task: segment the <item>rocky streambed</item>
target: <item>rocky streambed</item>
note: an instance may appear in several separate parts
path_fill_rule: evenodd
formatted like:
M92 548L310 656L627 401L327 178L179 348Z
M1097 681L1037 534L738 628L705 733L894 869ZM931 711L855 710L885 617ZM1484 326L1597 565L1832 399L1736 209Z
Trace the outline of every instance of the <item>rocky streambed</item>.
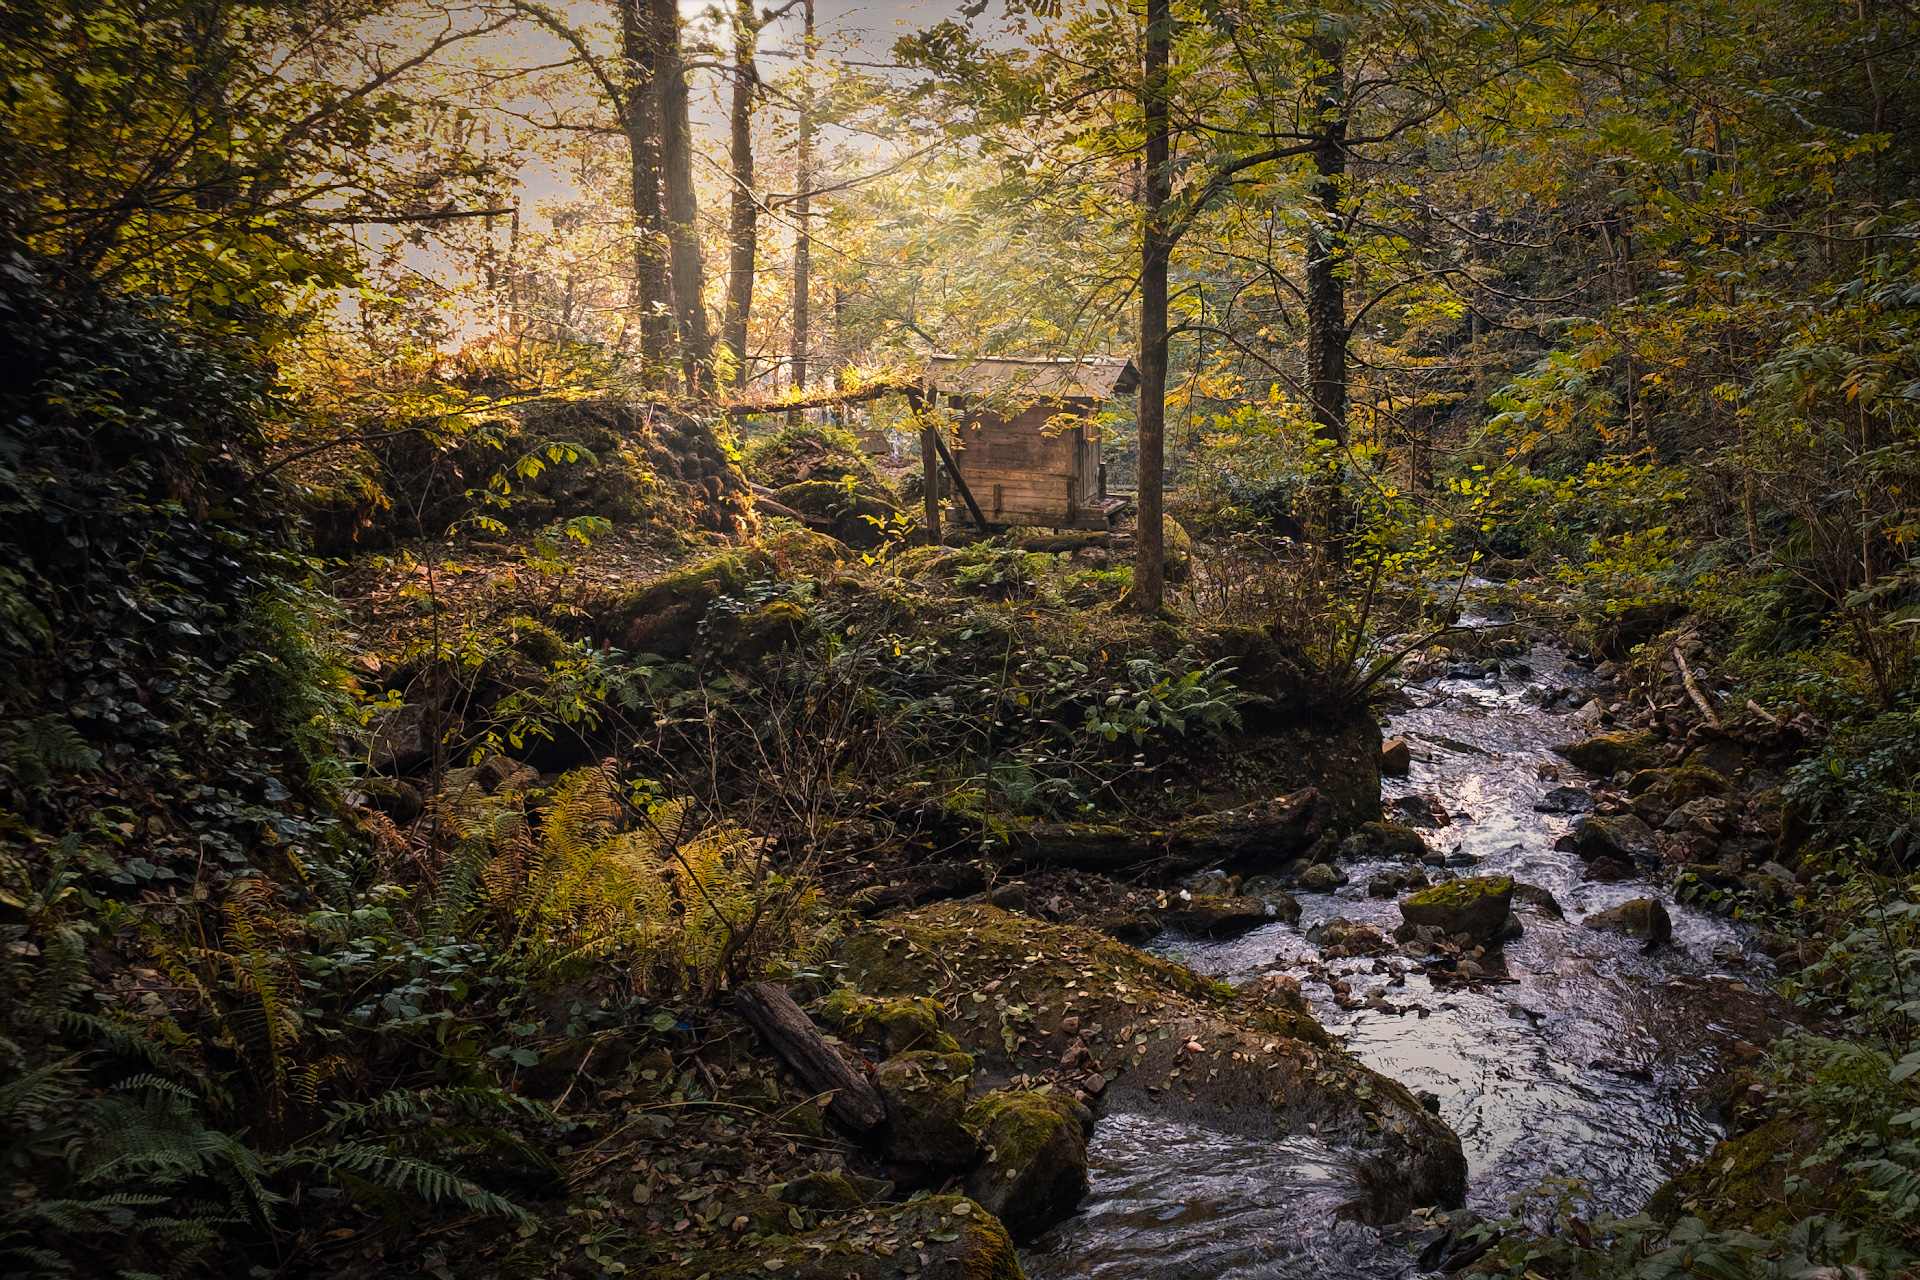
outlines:
M1590 1207L1633 1213L1665 1179L1703 1157L1723 1134L1719 1118L1745 1083L1738 1068L1784 1027L1787 1010L1769 993L1773 966L1751 932L1704 908L1670 901L1672 883L1697 890L1783 876L1762 821L1770 777L1724 741L1669 748L1662 759L1644 734L1611 731L1605 677L1545 646L1521 656L1510 648L1505 660L1430 666L1390 718L1389 734L1403 742L1405 776L1386 782L1387 811L1401 820L1349 841L1340 860L1294 876L1299 913L1223 939L1167 931L1149 946L1229 984L1296 984L1335 1043L1363 1064L1409 1089L1460 1137L1466 1162L1465 1213L1417 1215L1384 1231L1354 1207L1368 1176L1348 1138L1307 1125L1283 1136L1261 1135L1183 1102L1179 1089L1115 1090L1090 1141L1091 1191L1078 1212L1022 1253L1030 1277L1405 1276L1447 1262L1446 1226L1505 1215L1512 1197L1579 1186ZM1511 913L1479 939L1408 927L1407 885L1440 900L1510 877ZM1267 887L1197 879L1167 902L1175 921L1185 898ZM1553 749L1578 738L1597 742L1574 756L1611 773L1599 778Z

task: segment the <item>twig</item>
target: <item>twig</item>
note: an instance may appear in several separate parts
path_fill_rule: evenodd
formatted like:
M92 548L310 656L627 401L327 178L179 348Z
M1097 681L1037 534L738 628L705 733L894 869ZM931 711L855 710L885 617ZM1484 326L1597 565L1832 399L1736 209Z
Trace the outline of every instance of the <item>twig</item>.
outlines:
M1685 689L1689 697L1712 727L1717 729L1721 726L1709 702L1699 687L1678 645L1672 649L1672 654L1682 678Z
M1746 703L1747 708L1759 715L1773 726L1778 727L1783 723L1780 719L1767 711L1752 699L1748 699Z

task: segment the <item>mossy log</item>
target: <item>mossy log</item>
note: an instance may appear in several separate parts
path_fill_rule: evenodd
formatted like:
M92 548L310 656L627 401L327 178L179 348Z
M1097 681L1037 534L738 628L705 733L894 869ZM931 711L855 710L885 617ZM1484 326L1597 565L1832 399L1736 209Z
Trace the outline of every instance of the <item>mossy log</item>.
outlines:
M1056 866L1111 873L1149 863L1164 871L1177 872L1226 863L1256 868L1283 863L1306 852L1331 825L1332 806L1317 788L1307 787L1290 795L1176 823L1163 828L1141 828L1115 824L1037 824L1016 830L1011 837L1015 863Z

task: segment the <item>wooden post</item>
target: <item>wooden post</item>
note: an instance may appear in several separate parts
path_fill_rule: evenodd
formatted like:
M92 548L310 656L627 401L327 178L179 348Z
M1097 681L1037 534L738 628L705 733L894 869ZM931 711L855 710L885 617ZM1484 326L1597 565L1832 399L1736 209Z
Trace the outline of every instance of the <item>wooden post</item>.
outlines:
M771 983L755 983L737 989L733 1001L740 1014L799 1077L805 1087L817 1093L833 1093L826 1110L835 1121L856 1135L869 1132L886 1120L885 1105L873 1086L834 1049L783 988Z
M920 438L922 461L924 524L927 546L938 546L941 542L940 509L938 478L938 455L934 448L935 430L923 420ZM905 388L911 413L917 418L923 413L920 392L913 388Z

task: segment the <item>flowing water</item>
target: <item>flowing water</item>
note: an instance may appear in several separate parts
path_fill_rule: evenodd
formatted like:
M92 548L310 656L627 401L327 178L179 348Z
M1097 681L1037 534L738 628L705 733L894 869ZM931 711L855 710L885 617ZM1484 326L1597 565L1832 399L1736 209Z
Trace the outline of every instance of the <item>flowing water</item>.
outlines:
M1535 808L1549 790L1584 778L1549 748L1584 733L1566 717L1550 715L1526 699L1528 687L1576 685L1589 677L1556 650L1536 646L1531 679L1438 679L1412 688L1387 728L1413 745L1412 776L1388 781L1385 796L1437 795L1453 820L1425 836L1468 874L1505 875L1549 891L1566 912L1564 921L1515 903L1526 934L1505 948L1506 981L1465 987L1432 984L1408 958L1321 960L1306 931L1338 915L1388 931L1401 922L1395 900L1366 897L1368 878L1392 863L1349 864L1350 885L1331 895L1300 895L1303 919L1220 941L1164 937L1157 943L1202 972L1234 982L1281 971L1297 977L1324 1025L1370 1066L1410 1087L1438 1095L1440 1116L1460 1135L1470 1167L1468 1207L1491 1219L1507 1212L1509 1198L1555 1179L1581 1179L1597 1208L1632 1214L1669 1175L1703 1156L1722 1135L1701 1087L1732 1049L1763 1038L1778 1006L1767 993L1772 968L1739 926L1691 908L1672 905L1673 943L1647 955L1638 941L1581 928L1585 915L1661 891L1639 880L1613 884L1581 881L1581 861L1552 847L1572 819ZM1139 1113L1103 1116L1091 1141L1092 1191L1079 1214L1038 1240L1024 1260L1033 1280L1088 1276L1125 1280L1219 1277L1396 1277L1416 1274L1413 1251L1335 1213L1354 1193L1336 1152L1303 1137L1263 1142Z

